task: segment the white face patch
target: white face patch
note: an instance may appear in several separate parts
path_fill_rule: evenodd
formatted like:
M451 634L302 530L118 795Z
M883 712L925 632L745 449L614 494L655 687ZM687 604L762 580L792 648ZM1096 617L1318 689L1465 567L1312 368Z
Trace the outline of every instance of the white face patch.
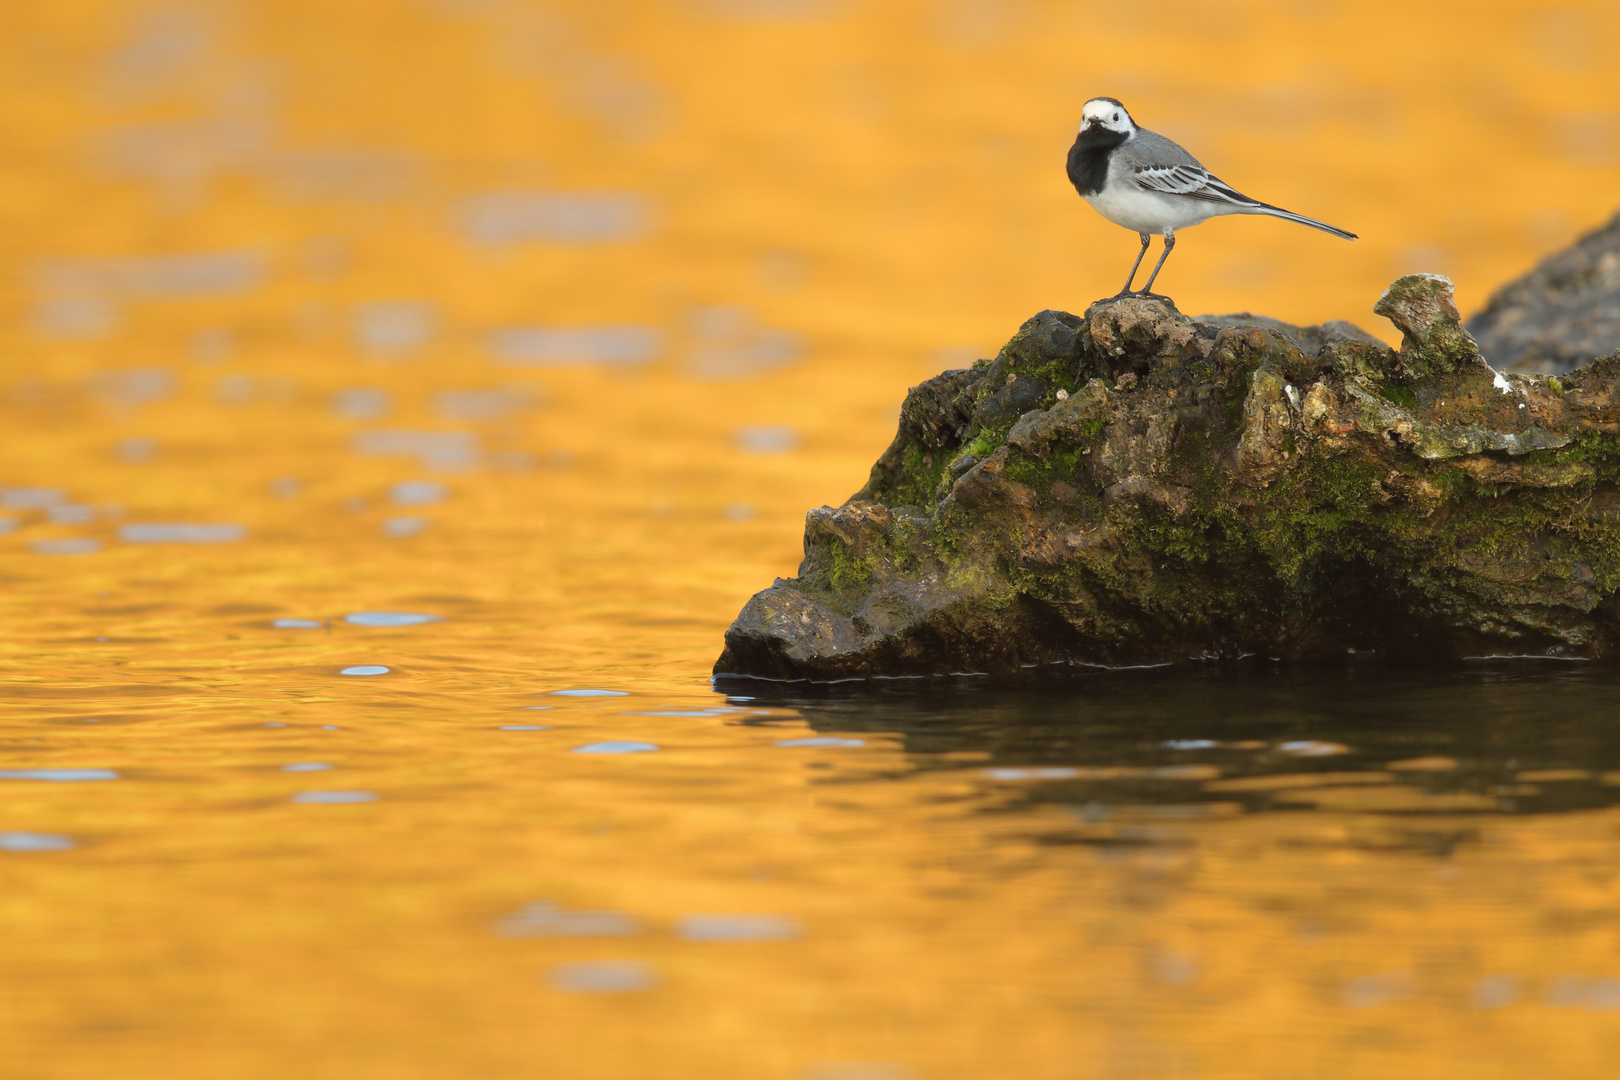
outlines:
M1093 99L1084 105L1082 111L1082 127L1091 122L1113 131L1129 131L1133 126L1127 111L1115 102L1105 99Z

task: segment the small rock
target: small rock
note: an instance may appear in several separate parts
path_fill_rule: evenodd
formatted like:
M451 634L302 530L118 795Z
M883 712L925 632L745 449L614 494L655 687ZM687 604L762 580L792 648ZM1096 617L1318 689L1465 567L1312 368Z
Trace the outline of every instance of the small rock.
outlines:
M1438 274L1414 274L1403 276L1388 287L1374 308L1375 313L1389 318L1403 333L1400 361L1402 373L1411 380L1485 367L1476 344L1463 327L1454 296L1454 285L1450 279Z
M1547 258L1531 272L1495 291L1484 310L1472 317L1467 325L1491 365L1526 372L1562 373L1620 348L1620 213L1606 225L1580 238L1574 245Z

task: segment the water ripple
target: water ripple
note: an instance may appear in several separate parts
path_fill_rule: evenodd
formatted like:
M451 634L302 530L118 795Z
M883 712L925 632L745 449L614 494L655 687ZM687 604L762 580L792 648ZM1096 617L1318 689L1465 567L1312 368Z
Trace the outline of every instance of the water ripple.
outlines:
M816 736L776 741L777 746L789 748L846 748L861 747L866 745L865 740L830 736Z
M378 797L374 792L363 790L310 790L296 793L291 798L291 802L309 804L356 804L376 801Z
M533 901L514 913L504 916L495 923L495 931L502 936L544 936L569 937L626 936L639 933L641 926L635 918L622 912L601 910L569 911L553 901Z
M0 779L54 782L73 782L106 781L118 779L119 775L115 770L91 768L41 768L39 769L10 769L0 770Z
M653 988L657 982L656 973L648 964L635 961L608 960L564 963L553 965L549 979L554 989L565 992L580 993L608 993L644 991Z
M31 852L61 851L73 849L76 845L72 838L64 835L21 831L0 832L0 851Z
M597 754L626 754L656 751L660 749L657 745L649 743L633 741L605 741L573 748L572 753Z
M368 627L406 627L442 621L442 616L432 614L385 611L368 611L347 614L344 618L346 622L352 625Z
M676 921L676 929L679 936L688 941L776 941L797 939L801 934L801 926L797 920L783 916L760 914L702 914L687 916Z

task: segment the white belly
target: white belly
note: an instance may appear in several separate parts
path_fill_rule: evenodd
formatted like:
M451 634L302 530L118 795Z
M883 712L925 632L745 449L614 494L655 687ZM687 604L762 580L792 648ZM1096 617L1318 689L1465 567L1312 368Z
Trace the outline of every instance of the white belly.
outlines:
M1087 202L1108 221L1137 233L1161 234L1167 230L1177 230L1198 224L1220 214L1233 212L1228 204L1144 191L1131 184L1118 182L1112 178L1101 193L1085 197Z

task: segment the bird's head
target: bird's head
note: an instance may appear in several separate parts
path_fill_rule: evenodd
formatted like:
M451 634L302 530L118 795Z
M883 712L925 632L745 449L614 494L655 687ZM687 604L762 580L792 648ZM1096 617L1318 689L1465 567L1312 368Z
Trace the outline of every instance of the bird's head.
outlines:
M1134 123L1124 105L1116 99L1109 97L1097 97L1086 102L1082 109L1081 135L1109 133L1128 136L1136 130Z

